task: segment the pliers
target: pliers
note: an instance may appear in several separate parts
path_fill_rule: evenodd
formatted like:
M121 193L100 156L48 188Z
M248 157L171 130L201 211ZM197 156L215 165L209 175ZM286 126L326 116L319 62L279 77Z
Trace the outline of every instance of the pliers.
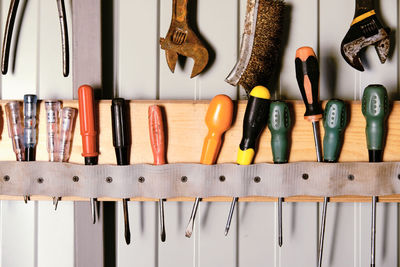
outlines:
M5 28L5 33L3 41L2 53L1 66L1 70L3 74L7 74L8 68L9 56L13 30L17 13L18 7L20 0L11 0ZM67 27L66 14L64 0L56 0L57 4L58 11L61 29L62 52L63 64L63 74L66 78L69 74L69 50L68 31Z

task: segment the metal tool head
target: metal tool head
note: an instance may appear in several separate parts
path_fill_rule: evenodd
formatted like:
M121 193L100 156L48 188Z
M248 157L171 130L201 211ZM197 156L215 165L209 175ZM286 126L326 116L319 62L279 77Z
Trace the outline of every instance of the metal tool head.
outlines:
M390 47L390 42L389 37L390 29L384 28L374 13L360 20L355 19L352 24L349 30L345 36L341 44L341 51L342 55L348 64L349 64L354 68L360 71L365 71L359 56L360 51L367 46L374 45L377 53L382 64L387 60Z
M166 38L160 38L160 42L161 48L166 51L166 57L167 63L171 71L174 72L176 64L178 58L178 54L188 57L192 58L194 61L194 65L192 70L191 77L192 78L198 75L206 66L208 62L209 55L207 50L203 44L193 31L186 25L178 25L173 21L167 34Z

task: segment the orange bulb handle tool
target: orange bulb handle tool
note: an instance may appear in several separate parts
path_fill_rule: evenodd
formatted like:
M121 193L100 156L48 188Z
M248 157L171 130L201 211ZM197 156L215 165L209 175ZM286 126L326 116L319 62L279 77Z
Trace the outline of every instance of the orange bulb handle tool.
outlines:
M295 64L296 70L296 76L297 80L306 109L304 116L304 118L310 121L317 121L321 119L323 112L319 98L319 71L318 60L312 48L310 47L300 47L296 52Z
M96 146L97 138L97 132L95 126L95 119L94 96L94 91L92 87L88 85L83 85L78 89L79 107L80 131L82 138L82 143L83 151L82 156L86 158L87 157L98 157L97 144Z
M223 95L216 95L211 101L208 107L207 114L206 112L205 122L209 130L207 135L204 140L201 158L200 162L203 164L207 164L210 165L215 163L219 152L221 147L221 138L223 133L227 131L230 127L232 123L233 111L233 103L230 97Z
M151 146L153 154L154 160L154 165L161 165L166 163L165 156L165 141L164 126L161 108L157 105L149 106L148 113L149 129Z

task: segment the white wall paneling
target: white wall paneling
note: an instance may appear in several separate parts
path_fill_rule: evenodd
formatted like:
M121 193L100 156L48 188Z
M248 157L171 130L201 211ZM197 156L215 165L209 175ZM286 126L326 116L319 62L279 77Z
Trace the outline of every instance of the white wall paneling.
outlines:
M189 1L189 15L193 27L205 42L210 52L210 63L204 72L195 78L189 79L194 60L181 58L176 65L175 73L171 73L166 63L165 52L159 48L159 38L166 36L170 23L173 0L154 0L150 1L128 0L108 1L105 6L112 9L113 18L103 18L103 22L114 24L107 31L107 38L113 34L112 48L106 62L113 61L113 67L101 67L102 61L98 35L89 35L84 40L96 43L91 50L80 55L94 58L86 69L91 71L75 69L71 59L71 75L67 78L62 77L61 44L60 31L56 3L42 0L21 0L11 52L9 74L0 76L0 94L2 99L21 99L26 93L37 93L40 99L52 98L69 99L76 97L77 86L83 83L94 83L95 88L101 86L101 71L111 70L107 77L113 77L113 95L130 99L188 99L195 100L210 99L217 94L226 94L235 99L245 99L244 89L226 84L224 80L237 60L246 9L246 0ZM132 239L130 246L124 242L122 203L116 205L116 228L115 249L117 266L155 266L159 267L180 266L206 267L219 266L316 266L317 252L321 205L316 203L283 203L283 248L277 247L277 232L276 203L238 203L228 237L224 237L224 230L230 203L200 203L193 236L187 239L184 234L193 203L168 201L165 204L166 243L160 242L158 203L146 202L129 202L129 208ZM386 63L381 65L373 47L367 49L362 59L367 69L362 73L355 71L343 59L340 53L340 44L348 29L353 16L355 1L337 0L286 0L287 5L280 72L276 88L270 88L275 99L301 99L295 76L294 57L296 49L305 45L314 47L320 61L320 95L323 101L333 97L351 100L360 100L364 87L371 83L383 83L392 99L399 99L399 77L398 31L400 6L396 0L379 1L378 13L386 25L392 29L394 46ZM81 216L72 202L61 202L56 213L50 202L31 202L27 205L20 201L1 201L0 206L0 254L1 266L50 266L103 265L102 254L90 263L84 247L94 241L85 231L102 233L102 226L82 225L82 220L90 220L88 207ZM371 203L329 203L328 208L323 266L367 266L370 259L370 241ZM398 204L379 204L377 208L377 266L389 267L398 266ZM67 16L72 60L72 46L82 53L78 46L84 42L73 41L72 30L85 30L79 23L79 5L85 1L66 1ZM0 37L2 38L10 0L0 0ZM144 162L143 158L138 151L130 162ZM76 228L81 228L82 238L76 238ZM133 129L132 136L144 134ZM90 12L100 13L97 7Z

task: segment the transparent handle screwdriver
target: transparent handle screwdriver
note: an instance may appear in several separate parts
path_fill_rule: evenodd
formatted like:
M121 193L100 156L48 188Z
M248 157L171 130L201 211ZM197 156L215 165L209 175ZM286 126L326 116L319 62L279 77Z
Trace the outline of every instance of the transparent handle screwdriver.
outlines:
M68 162L70 155L72 136L75 119L76 113L76 109L69 107L65 107L61 109L60 118L60 127L58 137L57 147L57 151L58 155L57 154L58 161L63 162ZM53 202L55 206L55 209L57 209L58 201L61 200L61 197L54 197Z
M36 123L37 101L37 95L24 95L24 137L25 157L25 161L35 161L35 150L37 141L36 138ZM29 200L29 196L25 194L24 198L25 204Z
M16 155L16 161L25 161L25 152L23 142L23 132L22 119L20 107L20 103L17 101L12 101L7 103L5 107L7 119L8 131L9 137L12 139L13 149Z
M49 161L52 162L58 161L57 144L58 140L57 139L59 124L60 111L61 107L61 103L60 101L52 100L49 100L45 101L46 114L47 134L47 149L49 156Z

